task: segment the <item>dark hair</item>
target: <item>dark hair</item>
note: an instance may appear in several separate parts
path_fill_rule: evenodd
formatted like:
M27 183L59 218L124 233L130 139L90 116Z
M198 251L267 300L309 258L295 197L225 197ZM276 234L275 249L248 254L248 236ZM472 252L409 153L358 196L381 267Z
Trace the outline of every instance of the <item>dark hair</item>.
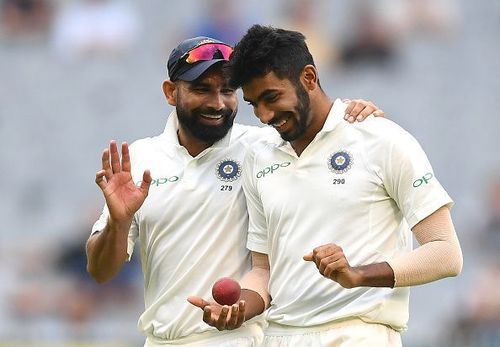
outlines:
M253 25L247 32L236 46L230 58L230 68L231 76L230 83L232 87L237 88L247 83L254 78L263 76L273 71L280 79L286 78L294 82L298 82L301 72L306 65L310 64L315 66L313 58L305 42L305 36L299 32L276 28L269 26Z

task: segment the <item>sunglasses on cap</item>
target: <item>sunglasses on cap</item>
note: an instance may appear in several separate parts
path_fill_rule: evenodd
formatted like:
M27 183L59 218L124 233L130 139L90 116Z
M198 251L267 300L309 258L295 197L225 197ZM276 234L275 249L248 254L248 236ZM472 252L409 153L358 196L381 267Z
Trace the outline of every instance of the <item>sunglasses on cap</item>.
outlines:
M200 61L208 61L214 59L220 59L229 60L230 55L234 51L232 47L228 45L220 43L205 43L193 48L181 57L178 61L183 61L189 64L193 64Z

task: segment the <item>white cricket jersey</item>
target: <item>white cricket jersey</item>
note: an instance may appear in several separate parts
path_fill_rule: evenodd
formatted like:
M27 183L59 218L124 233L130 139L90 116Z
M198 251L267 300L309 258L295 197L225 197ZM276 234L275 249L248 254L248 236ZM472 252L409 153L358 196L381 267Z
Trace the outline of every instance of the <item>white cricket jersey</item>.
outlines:
M139 239L144 283L145 311L139 319L138 328L147 335L161 339L173 340L193 334L216 330L202 321L202 311L188 303L186 299L191 294L211 299L211 288L214 282L221 277L241 278L252 266L246 244L248 217L245 200L241 186L242 163L247 146L266 133L265 129L235 124L229 134L194 158L179 143L177 134L178 124L177 116L174 111L169 118L164 132L159 136L136 141L130 147L133 180L139 185L145 169L150 169L153 180L150 187L149 194L141 208L135 215L129 233L128 254L132 254L135 242ZM103 213L93 228L93 233L104 228L108 214L106 206Z
M271 266L270 291L272 302L266 316L269 322L292 326L313 326L348 317L358 317L365 321L387 324L398 330L404 330L407 324L409 288L366 288L345 289L333 281L322 277L313 262L306 262L301 257L319 246L333 242L342 247L351 266L383 262L403 252L409 252L412 248L411 227L444 205L451 205L452 201L435 177L431 165L417 141L408 133L390 120L371 117L360 123L351 124L342 120L346 105L336 100L322 129L298 158L288 142L261 142L250 149L246 156L243 187L245 191L250 218L247 247L251 250L268 254Z

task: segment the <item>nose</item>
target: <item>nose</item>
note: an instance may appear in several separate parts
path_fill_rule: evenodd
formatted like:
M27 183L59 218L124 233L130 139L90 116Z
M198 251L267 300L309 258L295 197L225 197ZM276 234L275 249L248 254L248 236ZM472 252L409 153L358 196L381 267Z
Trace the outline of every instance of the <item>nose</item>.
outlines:
M266 125L270 123L274 117L274 111L273 111L261 104L255 107L254 110L255 115L257 116L262 123L266 124Z
M215 93L212 93L209 97L207 101L206 106L215 110L222 110L225 106L224 100L224 96L219 92Z

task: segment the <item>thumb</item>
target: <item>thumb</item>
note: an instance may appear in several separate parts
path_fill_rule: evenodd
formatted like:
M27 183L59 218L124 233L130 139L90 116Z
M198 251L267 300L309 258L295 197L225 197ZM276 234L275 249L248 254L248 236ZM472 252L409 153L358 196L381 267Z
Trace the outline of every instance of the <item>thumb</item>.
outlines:
M309 253L303 256L303 260L308 261L312 261L314 260L312 251L311 253Z
M187 299L188 302L197 307L198 307L203 310L205 307L210 305L211 304L202 298L197 296L189 296Z

